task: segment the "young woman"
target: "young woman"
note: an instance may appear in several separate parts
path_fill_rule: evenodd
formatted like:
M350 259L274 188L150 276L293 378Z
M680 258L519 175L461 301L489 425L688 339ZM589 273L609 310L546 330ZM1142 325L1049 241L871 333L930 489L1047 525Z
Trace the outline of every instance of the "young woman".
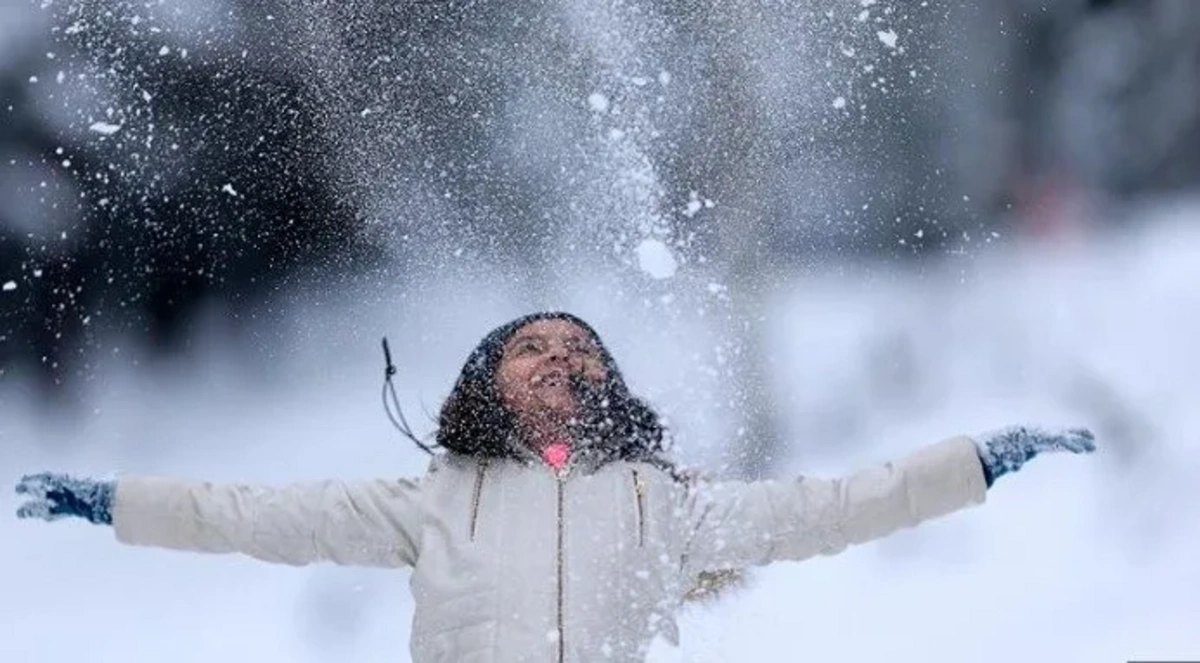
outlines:
M628 390L614 360L590 325L567 313L537 313L492 330L470 356L440 414L437 444L446 451L435 456L426 475L417 480L329 481L284 486L218 485L165 478L126 477L112 483L47 473L23 477L15 490L28 498L17 515L50 520L71 516L114 527L117 540L128 544L213 553L240 553L270 562L298 565L324 561L347 565L410 567L415 609L410 648L415 663L478 661L638 661L656 636L677 640L674 613L688 594L706 590L708 582L743 567L834 553L983 501L993 481L1044 451L1093 452L1092 434L1085 430L1049 431L1016 426L973 438L958 436L921 449L903 459L832 480L811 479L709 482L683 476L664 455L664 432L655 413Z

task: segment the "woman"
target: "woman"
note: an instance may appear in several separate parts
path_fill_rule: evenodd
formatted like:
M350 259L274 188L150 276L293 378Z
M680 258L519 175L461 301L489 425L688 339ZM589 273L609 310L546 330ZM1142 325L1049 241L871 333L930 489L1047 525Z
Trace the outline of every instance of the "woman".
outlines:
M688 594L705 590L705 581L747 566L833 553L984 501L987 486L1042 451L1092 452L1092 435L1086 430L1050 432L1018 426L977 438L957 437L924 448L906 458L834 480L711 482L684 477L665 456L663 430L655 413L628 390L614 360L590 325L566 313L539 313L520 318L491 332L470 356L440 414L437 442L443 449L420 480L329 481L280 487L195 483L163 478L127 477L111 483L48 473L23 477L16 490L29 498L17 515L52 520L71 515L114 527L119 542L212 553L240 553L267 561L297 565L326 561L339 564L414 568L410 582L416 606L410 644L413 661L641 661L656 635L677 641L674 613Z

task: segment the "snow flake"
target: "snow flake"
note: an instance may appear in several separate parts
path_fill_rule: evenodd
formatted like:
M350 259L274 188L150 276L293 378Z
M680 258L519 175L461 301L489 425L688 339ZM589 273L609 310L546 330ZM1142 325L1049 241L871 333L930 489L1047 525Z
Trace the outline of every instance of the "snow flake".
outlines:
M601 113L606 112L609 108L609 100L603 93L595 92L588 96L587 101L589 106L593 111Z
M120 125L103 122L96 122L90 125L89 130L104 135L112 135L118 131L123 127Z
M4 283L0 289L4 292L8 292L13 291L17 289L17 283L11 280Z
M889 48L895 48L897 42L898 36L896 32L890 29L885 31L878 31L877 36L882 43Z

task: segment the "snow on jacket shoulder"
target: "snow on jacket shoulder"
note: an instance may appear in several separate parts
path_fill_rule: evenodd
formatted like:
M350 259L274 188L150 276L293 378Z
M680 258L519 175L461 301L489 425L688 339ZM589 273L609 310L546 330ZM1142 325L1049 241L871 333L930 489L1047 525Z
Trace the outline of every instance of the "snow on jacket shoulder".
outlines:
M191 483L149 478L121 479L113 516L118 539L126 543L217 553L239 553L274 562L298 564L326 561L342 564L413 567L411 583L415 606L410 652L415 663L454 661L641 661L656 635L677 641L674 613L700 572L829 554L985 500L985 483L973 441L956 437L925 448L901 460L836 479L681 484L648 463L615 462L558 475L543 465L513 461L483 461L455 455L437 456L422 481L323 482L278 488Z

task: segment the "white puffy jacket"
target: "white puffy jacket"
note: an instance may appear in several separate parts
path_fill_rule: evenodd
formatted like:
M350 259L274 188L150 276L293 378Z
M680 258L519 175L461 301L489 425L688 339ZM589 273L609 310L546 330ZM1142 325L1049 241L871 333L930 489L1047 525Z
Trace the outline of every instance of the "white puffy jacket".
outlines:
M309 483L279 487L194 483L162 478L121 478L115 495L114 524L117 538L124 543L215 553L240 553L271 562L299 565L328 560L338 564L412 568L411 585L415 606L410 650L414 663L641 661L656 634L676 639L673 614L699 573L833 553L985 500L985 482L974 442L961 436L925 448L900 461L865 470L841 479L703 483L684 486L648 463L614 462L595 467L573 466L560 476L544 464L438 455L423 479Z

